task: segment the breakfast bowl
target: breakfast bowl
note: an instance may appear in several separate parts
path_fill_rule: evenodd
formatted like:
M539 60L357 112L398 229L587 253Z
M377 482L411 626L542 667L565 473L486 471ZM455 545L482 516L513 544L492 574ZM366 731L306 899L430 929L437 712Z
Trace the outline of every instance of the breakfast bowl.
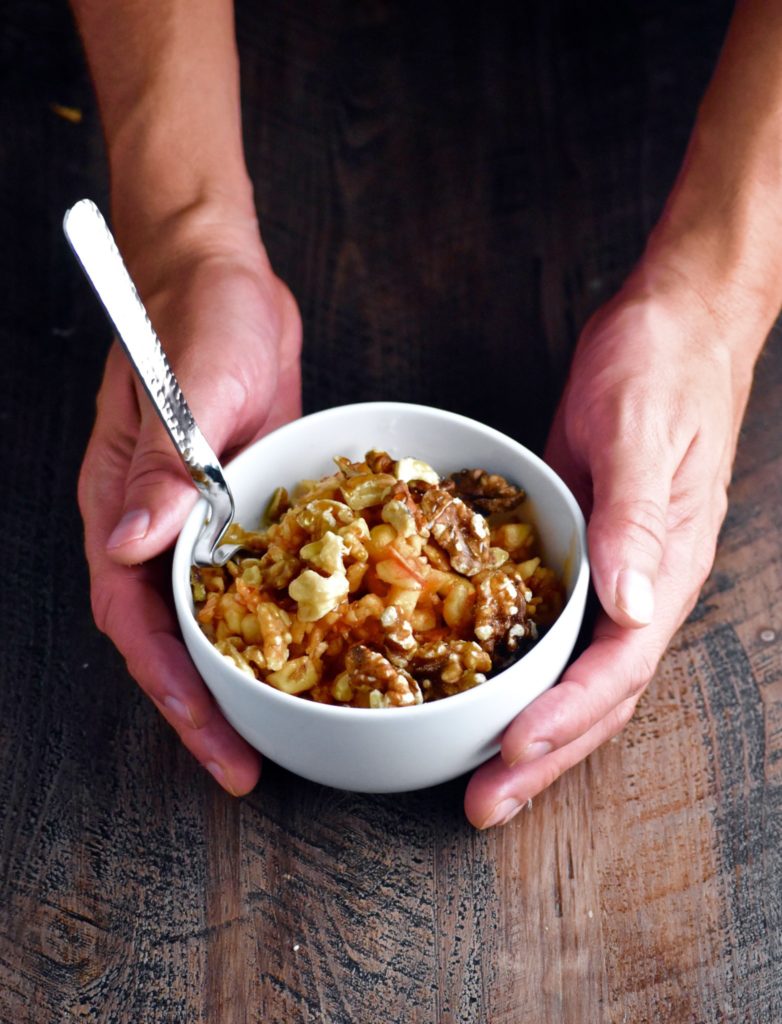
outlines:
M251 445L228 465L225 473L236 503L236 522L255 529L277 487L293 488L301 480L317 480L334 472L334 456L360 461L369 450L382 450L401 460L421 460L442 476L477 466L524 488L523 518L534 525L544 563L554 570L563 587L564 599L556 620L522 656L480 684L441 699L403 707L353 707L322 703L282 690L247 673L217 649L198 624L191 585L192 552L207 507L202 499L195 505L181 532L173 558L173 595L184 642L196 666L227 720L252 746L278 764L307 779L341 789L363 792L402 792L439 784L473 769L497 753L503 731L524 707L557 682L572 652L583 618L589 574L584 521L574 497L553 470L520 443L481 423L441 409L400 403L376 402L337 407L298 419Z

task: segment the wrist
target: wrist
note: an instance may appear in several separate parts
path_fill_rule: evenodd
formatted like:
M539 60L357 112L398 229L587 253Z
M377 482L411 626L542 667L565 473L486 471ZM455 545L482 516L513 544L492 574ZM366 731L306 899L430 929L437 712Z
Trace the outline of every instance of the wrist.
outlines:
M633 276L643 282L643 287L678 308L688 308L688 318L702 322L705 317L715 343L724 342L733 359L753 364L782 307L782 223L777 225L779 201L756 171L746 170L742 179L728 187L716 172L710 176L706 170L710 164L708 146L696 132L684 167ZM698 333L707 329L705 322Z
M197 265L209 265L217 270L221 267L254 275L269 276L271 269L261 237L251 197L229 190L224 183L205 182L194 196L183 196L164 210L159 205L150 210L139 197L136 189L124 190L113 184L111 204L115 236L130 274L143 297L148 301L159 292L169 289L182 275L186 275Z
M782 148L782 68L778 57L782 34L782 10L761 0L741 0L736 6L717 67L701 104L683 165L646 252L650 259L699 282L706 302L729 322L737 315L765 338L782 305L782 165L778 156Z
M211 139L199 140L195 133L189 133L187 143L177 137L177 132L164 124L154 122L137 130L130 124L117 134L109 150L112 219L115 232L122 248L132 250L147 239L158 241L168 230L181 228L198 233L211 225L243 223L257 231L252 185L244 163L240 139L220 145Z

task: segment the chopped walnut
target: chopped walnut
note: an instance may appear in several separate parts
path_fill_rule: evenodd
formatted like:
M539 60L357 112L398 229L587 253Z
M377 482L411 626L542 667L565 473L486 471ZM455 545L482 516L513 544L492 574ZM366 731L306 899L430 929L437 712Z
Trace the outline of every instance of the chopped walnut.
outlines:
M390 604L385 608L380 616L380 622L384 632L385 644L389 657L402 655L406 660L418 644L414 634L412 623L400 611L397 606Z
M526 617L526 604L525 595L514 580L500 569L488 573L476 583L476 600L474 633L484 650L492 655L498 645L510 652L516 650L521 639L531 634L530 624Z
M450 479L454 484L457 494L472 508L485 515L512 510L524 500L525 494L523 490L510 483L499 474L491 474L481 469L465 469L459 472L451 474Z
M485 672L491 670L491 660L489 654L478 644L473 641L457 639L441 639L419 646L410 659L409 668L418 675L441 674L448 669L457 666L461 674L466 671L474 671Z
M266 681L278 689L292 695L299 694L312 689L318 682L321 677L317 663L307 656L303 656L287 662L281 669L266 676Z
M345 456L335 456L333 460L345 478L349 478L366 473L367 469L366 463L359 463L353 462Z
M470 577L493 564L488 526L482 516L470 510L464 502L439 488L432 487L423 495L421 507L432 537L448 554L452 569Z
M379 692L383 696L382 706L391 707L411 706L423 702L421 691L417 682L409 673L392 665L383 655L362 645L356 645L347 652L345 663L352 688Z
M395 478L388 474L381 474L365 473L348 478L341 483L340 491L350 509L358 511L383 503L386 496L396 483Z
M196 616L207 638L240 670L282 690L315 702L359 707L400 707L440 699L476 686L519 656L527 639L535 640L537 626L548 626L561 611L565 594L553 570L541 564L533 529L513 515L501 515L487 523L481 512L505 511L519 503L524 494L501 477L481 470L465 470L441 481L431 465L415 458L393 459L388 453L372 450L360 462L337 456L338 472L294 486L291 499L279 488L267 509L266 526L253 533L235 526L233 536L247 551L221 567L193 568L191 580Z
M300 551L301 558L330 575L334 573L345 573L343 558L347 551L346 545L338 534L333 532L326 532L320 539L302 547Z
M297 557L277 544L270 544L268 549L259 562L259 568L263 585L274 590L284 590L298 574L301 568L301 562Z
M350 523L355 519L355 514L349 506L342 502L331 499L321 498L306 503L296 514L296 519L299 525L317 540L329 531L334 531L341 527Z
M417 459L411 458L403 458L394 464L394 475L401 481L421 481L435 486L439 484L440 480L439 476L433 468L427 463Z
M374 450L372 450L366 453L365 460L366 465L371 472L377 474L393 474L393 469L394 461L387 452Z
M301 622L315 622L336 608L348 594L349 586L346 575L337 571L329 576L323 576L310 569L306 569L289 585L288 590L290 597L297 602L297 615Z
M364 518L358 517L351 522L337 531L346 549L346 555L358 562L367 562L368 555L365 544L371 534Z
M290 631L291 619L287 612L270 602L263 602L257 606L256 615L260 630L265 667L273 671L280 669L288 659L288 649L292 639Z
M469 689L485 681L485 673L492 669L492 659L475 641L456 639L435 641L419 646L408 662L408 668L419 678L427 680L433 696L446 696Z
M402 536L410 536L417 533L423 537L428 537L428 531L422 511L415 499L406 481L398 481L392 488L387 495L382 514L383 521L389 523Z
M255 678L255 674L250 664L242 652L239 651L235 641L226 639L215 643L215 647L222 656L232 663L245 674Z

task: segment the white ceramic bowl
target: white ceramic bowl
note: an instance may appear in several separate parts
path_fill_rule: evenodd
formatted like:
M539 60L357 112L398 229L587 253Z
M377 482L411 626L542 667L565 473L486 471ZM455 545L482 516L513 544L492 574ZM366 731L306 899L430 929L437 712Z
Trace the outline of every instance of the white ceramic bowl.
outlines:
M522 659L476 688L433 703L400 709L356 709L323 705L283 693L244 674L213 648L194 618L189 582L192 546L206 507L200 500L188 518L177 543L173 566L173 591L184 640L197 667L227 719L253 746L277 763L306 778L338 788L367 792L407 791L440 783L474 768L497 752L502 732L519 711L556 682L570 657L583 616L589 576L583 516L568 488L546 464L514 440L478 422L439 409L381 401L338 407L297 420L252 445L227 467L226 475L235 498L238 522L254 527L274 488L330 473L337 453L359 461L370 448L384 449L397 457L413 456L429 463L442 475L477 466L503 475L524 488L530 498L521 511L534 522L543 545L544 561L563 575L569 599L556 623Z

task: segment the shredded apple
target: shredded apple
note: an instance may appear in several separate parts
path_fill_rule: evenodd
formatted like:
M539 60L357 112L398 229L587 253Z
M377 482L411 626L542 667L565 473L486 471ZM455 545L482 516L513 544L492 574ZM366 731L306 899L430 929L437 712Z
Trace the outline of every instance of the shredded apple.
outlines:
M372 450L359 463L336 457L337 472L317 481L302 481L290 498L282 487L273 493L261 530L251 532L234 525L225 541L240 544L246 553L220 568L192 568L191 581L198 622L217 649L243 671L287 693L323 703L366 708L410 706L456 694L479 684L520 656L556 618L564 603L563 587L552 569L542 566L533 527L516 515L525 493L499 475L479 469L464 470L442 479L428 463Z

